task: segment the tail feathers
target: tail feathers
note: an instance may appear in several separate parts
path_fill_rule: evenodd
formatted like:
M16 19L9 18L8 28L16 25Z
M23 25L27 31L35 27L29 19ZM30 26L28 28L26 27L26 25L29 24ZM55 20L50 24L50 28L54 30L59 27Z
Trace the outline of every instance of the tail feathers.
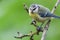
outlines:
M60 20L60 16L53 15L52 17L57 18L59 18Z
M46 16L48 17L59 18L60 20L60 16L57 16L53 14L49 13L48 12Z
M45 14L46 13L40 13L38 14L42 17L48 17L59 18L60 20L60 16L57 16L53 14L49 13Z

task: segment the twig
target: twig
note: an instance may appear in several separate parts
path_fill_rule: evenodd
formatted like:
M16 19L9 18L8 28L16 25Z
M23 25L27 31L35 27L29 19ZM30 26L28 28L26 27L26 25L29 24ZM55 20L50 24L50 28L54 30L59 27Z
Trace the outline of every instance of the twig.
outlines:
M29 10L28 7L24 2L24 8L29 14Z
M49 27L49 25L51 21L51 20L51 19L47 21L49 22L47 22L42 35L41 40L45 40L46 34ZM51 12L51 13L55 13L54 12L56 9L60 1L60 0L57 0L57 1Z
M38 31L34 32L32 32L31 30L29 34L22 34L22 35L18 32L17 31L18 36L14 36L15 38L22 39L24 37L30 37L30 40L32 40L34 35L36 35ZM41 32L40 30L39 32Z
M51 13L55 13L53 12L55 11L57 7L60 2L60 0L57 0L57 1L51 12Z

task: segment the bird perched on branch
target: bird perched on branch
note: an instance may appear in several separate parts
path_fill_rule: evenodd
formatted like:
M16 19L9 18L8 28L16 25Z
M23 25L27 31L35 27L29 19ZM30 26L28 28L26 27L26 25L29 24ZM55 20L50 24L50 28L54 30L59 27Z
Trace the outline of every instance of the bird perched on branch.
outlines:
M52 18L51 17L55 18L59 18L60 20L60 16L55 15L52 13L51 13L49 9L41 5L37 4L32 4L29 8L29 14L32 18L33 20L39 22L43 23L48 20Z

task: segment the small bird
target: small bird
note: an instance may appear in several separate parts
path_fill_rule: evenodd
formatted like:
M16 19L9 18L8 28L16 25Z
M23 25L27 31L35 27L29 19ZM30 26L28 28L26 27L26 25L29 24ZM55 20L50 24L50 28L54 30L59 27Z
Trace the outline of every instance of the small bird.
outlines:
M55 18L59 18L60 20L60 16L55 15L52 13L51 13L49 9L41 5L37 4L32 4L29 8L29 14L32 18L33 20L39 22L43 23L48 20L52 18L51 17Z

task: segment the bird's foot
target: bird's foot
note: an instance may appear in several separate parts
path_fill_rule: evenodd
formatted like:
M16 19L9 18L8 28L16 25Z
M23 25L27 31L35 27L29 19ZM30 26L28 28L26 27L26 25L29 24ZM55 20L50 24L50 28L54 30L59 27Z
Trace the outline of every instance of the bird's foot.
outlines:
M32 25L36 24L36 21L32 21L31 24Z
M36 29L37 31L37 35L39 35L39 32L43 32L43 28L38 26Z

